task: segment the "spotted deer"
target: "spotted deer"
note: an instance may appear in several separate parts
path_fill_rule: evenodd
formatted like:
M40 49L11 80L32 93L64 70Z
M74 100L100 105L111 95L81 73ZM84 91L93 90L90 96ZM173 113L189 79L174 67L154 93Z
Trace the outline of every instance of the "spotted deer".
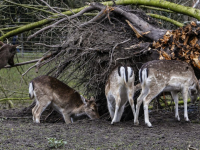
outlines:
M187 109L188 92L193 102L196 100L200 90L199 86L198 81L195 75L192 67L187 63L182 61L170 60L155 60L146 63L142 66L139 72L139 76L142 89L141 93L137 100L136 111L136 117L134 118L134 122L137 126L139 123L138 118L140 106L143 101L144 113L144 117L145 123L148 127L152 127L152 125L149 120L148 107L149 103L160 93L163 91L164 92L171 92L171 94L174 100L175 104L175 117L179 121L180 119L178 111L178 92L181 92L183 97L184 105L184 115L185 121L189 121Z
M14 56L16 53L16 49L17 45L12 46L14 45L4 44L4 43L0 41L0 69L4 67L4 65L5 67L7 63L12 66L14 66Z
M92 119L96 119L100 117L99 116L96 104L94 100L87 100L81 95L76 91L67 85L55 78L48 76L43 75L33 79L29 84L29 95L32 100L35 96L36 105L32 110L33 118L33 122L38 123L40 123L40 117L42 113L46 108L49 104L50 105L62 115L66 123L72 123L74 117L82 115L87 115L87 116Z
M108 80L105 86L105 92L107 100L108 109L112 120L111 124L113 124L116 122L120 122L121 117L124 111L124 108L127 101L128 99L131 106L133 113L134 117L135 115L135 110L133 98L134 94L134 88L135 90L134 83L135 78L133 69L130 67L125 67L121 66L114 69L109 76Z

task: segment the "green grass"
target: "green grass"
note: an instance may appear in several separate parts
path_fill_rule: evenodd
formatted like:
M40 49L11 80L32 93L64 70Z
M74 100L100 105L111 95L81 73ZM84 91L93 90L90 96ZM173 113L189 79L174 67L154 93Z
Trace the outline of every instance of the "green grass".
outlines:
M28 84L30 81L31 80L41 74L42 74L42 72L38 74L36 73L34 68L28 72L25 76L22 76L23 73L34 64L33 62L33 64L29 64L21 66L11 68L3 69L0 70L0 100L2 105L0 106L5 107L3 106L7 105L7 100L14 98L23 98L28 97ZM23 62L31 60L40 58L43 55L40 53L24 53L24 57L21 56L21 53L19 53L18 53L16 58L15 56L15 63ZM17 101L18 100L12 101L16 104L20 102L22 102L22 104L24 104L28 101L20 100L20 99ZM27 102L30 103L31 101Z
M15 107L21 107L21 105L29 105L33 101L31 100L27 100L29 99L28 92L28 85L30 81L36 77L41 75L45 75L52 67L53 66L58 65L56 61L48 64L39 69L38 73L35 72L35 68L33 68L27 73L23 76L21 75L24 73L32 66L36 63L19 66L18 67L6 68L0 70L0 109L10 106L9 105L8 103L11 99L14 104ZM43 54L41 53L25 53L24 52L23 57L21 53L17 53L17 57L15 57L15 63L19 63L41 58ZM68 83L67 83L70 87L74 87L76 81L74 80L73 80ZM67 78L67 73L66 73L58 80L65 81ZM82 90L79 88L80 89L75 89L81 93ZM69 72L74 69L72 68L73 69L69 69Z

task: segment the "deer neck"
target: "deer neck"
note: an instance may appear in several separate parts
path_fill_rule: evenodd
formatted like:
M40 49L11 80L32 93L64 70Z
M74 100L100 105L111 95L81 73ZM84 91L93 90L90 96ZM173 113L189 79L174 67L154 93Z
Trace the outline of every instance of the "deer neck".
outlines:
M75 109L74 108L73 114L76 116L80 116L85 114L85 111L84 104L79 107Z

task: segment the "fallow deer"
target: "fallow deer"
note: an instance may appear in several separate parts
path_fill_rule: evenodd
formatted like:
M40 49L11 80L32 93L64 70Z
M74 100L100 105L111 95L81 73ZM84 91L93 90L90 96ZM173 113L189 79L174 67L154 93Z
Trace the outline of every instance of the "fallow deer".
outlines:
M197 78L196 77L193 68L187 63L182 61L170 60L155 60L146 63L142 66L139 72L139 76L142 89L141 93L137 100L136 111L136 117L134 118L134 122L137 126L139 123L138 118L140 106L143 101L145 123L146 123L148 127L151 127L152 125L149 120L148 107L149 103L160 93L163 91L166 92L171 92L171 94L174 100L175 104L175 116L179 121L180 119L178 111L178 92L182 92L183 99L184 103L184 115L185 121L189 121L187 109L188 92L193 102L195 101L198 95L200 90Z
M108 80L105 86L105 92L107 100L108 109L112 120L111 124L114 124L115 122L119 122L124 111L124 108L127 101L128 99L131 106L133 113L134 117L135 115L135 110L133 98L134 94L134 88L135 90L134 83L135 78L133 69L130 67L125 67L121 66L114 69L109 76Z
M99 116L96 104L94 100L87 100L81 95L76 91L64 83L55 78L48 76L44 76L44 75L36 78L32 80L29 84L29 95L32 100L35 96L36 105L32 110L33 117L33 121L36 123L40 123L40 117L42 113L46 108L49 104L50 105L62 115L66 123L70 123L73 122L73 117L81 115L87 115L87 116L92 119L96 119L100 117Z
M4 44L4 43L0 41L0 69L4 67L4 65L5 67L7 63L12 66L14 66L14 56L16 53L16 46L18 45L14 45Z

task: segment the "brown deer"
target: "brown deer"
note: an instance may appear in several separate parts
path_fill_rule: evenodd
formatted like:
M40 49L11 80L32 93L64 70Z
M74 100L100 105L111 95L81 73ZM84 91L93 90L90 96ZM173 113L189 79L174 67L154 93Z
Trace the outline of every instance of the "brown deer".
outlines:
M4 67L4 65L5 67L7 63L12 66L14 66L14 56L16 53L16 49L17 45L11 46L13 45L5 44L4 43L0 41L0 69Z
M187 109L188 92L191 97L191 100L194 102L197 98L198 95L200 91L199 85L193 69L188 63L182 61L170 60L155 60L146 63L142 66L139 72L139 76L142 89L141 93L137 100L136 111L136 115L134 119L134 122L137 126L139 123L138 118L140 106L143 101L145 123L146 123L148 127L151 127L152 125L149 120L148 107L149 103L160 93L163 91L164 92L171 92L171 94L174 100L175 104L175 117L179 120L180 120L178 110L178 92L182 92L183 99L184 103L184 115L185 121L189 121Z
M121 66L114 69L109 76L108 80L105 86L105 92L107 100L108 109L112 120L111 124L114 124L115 122L119 122L124 111L125 103L126 105L126 103L128 99L133 112L134 117L135 115L135 110L133 98L135 89L134 84L135 78L133 69L130 67L126 67Z
M32 110L33 117L33 121L36 123L40 123L40 117L42 113L46 108L49 104L50 105L62 115L66 123L72 123L73 121L73 117L79 116L82 115L87 115L87 116L92 119L96 119L100 117L99 116L96 104L94 100L87 100L81 95L76 91L67 85L55 78L48 76L44 76L44 75L33 79L29 84L29 95L31 99L35 97L36 104L34 108Z

